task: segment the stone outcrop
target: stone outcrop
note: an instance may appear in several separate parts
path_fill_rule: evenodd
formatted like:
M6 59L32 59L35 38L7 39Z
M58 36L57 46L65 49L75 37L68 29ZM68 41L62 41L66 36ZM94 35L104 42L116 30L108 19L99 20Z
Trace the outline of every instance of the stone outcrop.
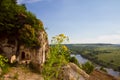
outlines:
M5 56L10 60L13 55L16 55L17 59L18 62L21 63L27 63L31 62L35 68L39 69L40 70L41 65L45 62L47 53L48 53L49 49L48 41L46 32L43 30L44 31L39 31L39 36L37 38L39 42L40 46L40 47L35 48L25 47L25 45L22 45L24 44L18 46L18 41L15 39L10 38L6 37L0 39L0 54L4 55Z
M69 63L69 64L63 67L61 72L59 76L60 79L58 80L88 80L89 79L89 75L86 73L84 72L86 71L84 71L78 67L78 66L73 63Z
M5 56L10 60L11 56L15 54L16 54L17 48L17 41L15 40L10 40L6 37L5 37L1 39L0 40L0 54L4 55Z

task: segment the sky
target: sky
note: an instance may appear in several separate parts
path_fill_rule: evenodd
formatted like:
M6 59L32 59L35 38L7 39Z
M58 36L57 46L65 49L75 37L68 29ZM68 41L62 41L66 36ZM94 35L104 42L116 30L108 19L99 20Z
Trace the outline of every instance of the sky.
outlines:
M69 44L70 43L105 43L120 44L120 0L18 0L18 3L21 4L23 3L26 4L27 9L36 15L38 19L42 20L43 23L45 28L47 28L46 32L47 32L49 40L49 43L52 37L62 33L68 36L70 40Z

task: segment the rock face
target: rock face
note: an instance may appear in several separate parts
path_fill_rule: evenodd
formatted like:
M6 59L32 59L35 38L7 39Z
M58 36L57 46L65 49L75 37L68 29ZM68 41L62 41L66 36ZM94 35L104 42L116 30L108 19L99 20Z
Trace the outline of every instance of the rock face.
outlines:
M5 38L0 39L0 54L6 55L5 56L9 59L10 59L12 55L16 54L17 50L17 41L15 40L8 40L10 39L3 37Z
M40 44L40 47L34 48L30 48L23 46L25 45L19 45L18 47L18 43L16 39L9 38L5 37L0 39L0 54L4 55L5 56L10 60L13 55L16 55L17 59L18 62L21 63L27 63L31 62L35 68L39 69L40 70L41 65L45 62L47 53L48 53L49 49L48 41L46 32L43 30L44 31L39 31L39 36L37 38Z
M59 77L60 77L60 80L88 80L89 79L89 75L87 74L81 69L76 65L73 63L69 63L69 64L63 67L62 70L62 71Z

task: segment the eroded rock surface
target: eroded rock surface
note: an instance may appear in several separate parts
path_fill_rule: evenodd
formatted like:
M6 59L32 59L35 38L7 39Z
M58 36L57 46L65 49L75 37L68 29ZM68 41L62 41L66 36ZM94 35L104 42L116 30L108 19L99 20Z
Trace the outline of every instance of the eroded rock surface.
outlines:
M41 47L30 48L32 47L27 47L23 44L17 44L19 43L17 39L13 38L11 38L5 37L0 39L0 54L1 54L7 57L9 60L10 61L12 56L15 55L16 55L16 56L18 63L26 63L26 64L31 62L35 68L37 68L39 71L41 68L41 67L45 61L46 60L46 56L49 50L48 40L47 37L47 33L43 30L44 31L39 31L38 35L39 34L40 35L36 38L38 39L38 43L40 46Z
M81 69L76 65L73 63L69 63L69 64L63 67L62 70L62 71L59 77L61 78L58 80L62 80L60 79L65 80L88 80L89 79L89 75L87 74Z

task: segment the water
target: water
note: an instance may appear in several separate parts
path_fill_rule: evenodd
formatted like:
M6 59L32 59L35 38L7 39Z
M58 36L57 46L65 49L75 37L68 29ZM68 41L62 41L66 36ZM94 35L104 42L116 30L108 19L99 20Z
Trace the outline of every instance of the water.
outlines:
M116 77L120 77L120 72L116 71L115 71L112 69L104 68L107 70L108 74L109 74Z
M116 71L112 70L114 69L104 68L108 71L106 72L111 75L116 77L120 77L120 72ZM75 56L81 65L82 64L83 64L88 61L88 60L84 58L79 54L76 55L72 54L71 55L71 56ZM101 66L97 67L97 68L101 68L99 67Z
M80 55L77 54L77 55L72 54L71 56L75 56L77 60L78 60L80 64L83 64L87 62L88 60L84 58Z

